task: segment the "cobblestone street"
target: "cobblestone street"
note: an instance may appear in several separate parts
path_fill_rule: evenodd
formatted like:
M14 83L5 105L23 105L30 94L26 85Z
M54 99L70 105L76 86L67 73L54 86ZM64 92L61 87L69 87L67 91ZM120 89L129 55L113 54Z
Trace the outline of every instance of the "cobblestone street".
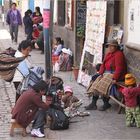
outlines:
M127 128L125 125L125 115L123 114L117 114L117 109L118 105L112 101L111 100L112 108L107 111L103 112L96 110L98 111L91 111L91 115L87 117L77 117L72 119L71 122L70 127L68 130L60 131L52 131L48 129L45 129L46 138L42 138L41 140L75 140L113 140L113 139L118 140L139 140L140 138L140 129L136 128ZM0 133L0 140L33 140L38 138L36 138L31 137L29 133L26 137L22 137L20 133L21 132L16 133L14 137L10 137L9 134L11 115L11 109L14 105L15 95L15 91L12 83L7 83L0 79ZM85 88L75 82L72 72L59 72L54 74L60 77L64 80L64 84L72 86L74 91L74 94L81 99L82 99L83 103L82 107L79 109L84 110L84 106L90 102L90 99L86 98L84 94L86 90L85 89ZM34 65L38 65L44 67L44 59L45 61L44 55L40 54L40 51L36 50L33 50L31 54L33 63ZM9 35L8 38L4 39L0 39L0 49L3 50L6 48L11 47L17 48L17 46L12 44L11 39L10 41ZM7 26L3 27L0 22L0 36L2 36L2 32L4 31L5 35L9 34L7 28ZM24 39L25 39L24 33L22 28L20 28L19 37L19 42ZM99 106L103 103L101 102L103 101L99 100L98 104ZM27 130L29 132L30 130L30 126Z

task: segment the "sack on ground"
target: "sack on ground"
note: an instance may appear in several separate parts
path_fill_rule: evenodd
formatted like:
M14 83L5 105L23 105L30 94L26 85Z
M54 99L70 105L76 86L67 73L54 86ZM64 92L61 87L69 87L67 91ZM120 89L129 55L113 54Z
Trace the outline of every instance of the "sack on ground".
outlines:
M69 127L69 118L65 115L64 111L52 108L50 110L49 108L48 115L51 119L50 124L50 126L49 126L51 130L62 130L70 128Z

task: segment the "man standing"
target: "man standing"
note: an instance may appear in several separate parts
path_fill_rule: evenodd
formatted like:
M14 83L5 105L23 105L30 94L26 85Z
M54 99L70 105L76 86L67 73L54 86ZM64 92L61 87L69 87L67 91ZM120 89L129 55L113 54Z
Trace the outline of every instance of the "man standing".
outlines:
M22 21L20 11L15 8L17 7L16 3L12 3L11 8L8 12L7 15L6 21L10 28L11 39L12 41L13 43L13 41L17 43L18 30L18 26L21 25L22 25Z

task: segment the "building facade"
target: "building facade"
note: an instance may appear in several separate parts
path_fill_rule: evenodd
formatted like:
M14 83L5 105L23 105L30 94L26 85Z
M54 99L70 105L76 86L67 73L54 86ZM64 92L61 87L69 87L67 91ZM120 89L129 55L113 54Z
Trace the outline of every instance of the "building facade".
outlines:
M140 38L139 40L140 32L140 1L138 0L125 0L124 5L124 30L125 34L124 35L125 53L126 59L127 59L128 71L132 73L136 76L137 80L140 81Z

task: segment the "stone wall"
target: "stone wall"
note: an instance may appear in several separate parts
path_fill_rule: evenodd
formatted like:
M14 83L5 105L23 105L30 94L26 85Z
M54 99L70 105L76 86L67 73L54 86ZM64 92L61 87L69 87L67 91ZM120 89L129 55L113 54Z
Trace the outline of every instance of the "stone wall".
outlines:
M140 82L140 50L132 48L129 47L131 46L126 46L125 50L125 54L127 62L128 72L133 73L139 82Z

